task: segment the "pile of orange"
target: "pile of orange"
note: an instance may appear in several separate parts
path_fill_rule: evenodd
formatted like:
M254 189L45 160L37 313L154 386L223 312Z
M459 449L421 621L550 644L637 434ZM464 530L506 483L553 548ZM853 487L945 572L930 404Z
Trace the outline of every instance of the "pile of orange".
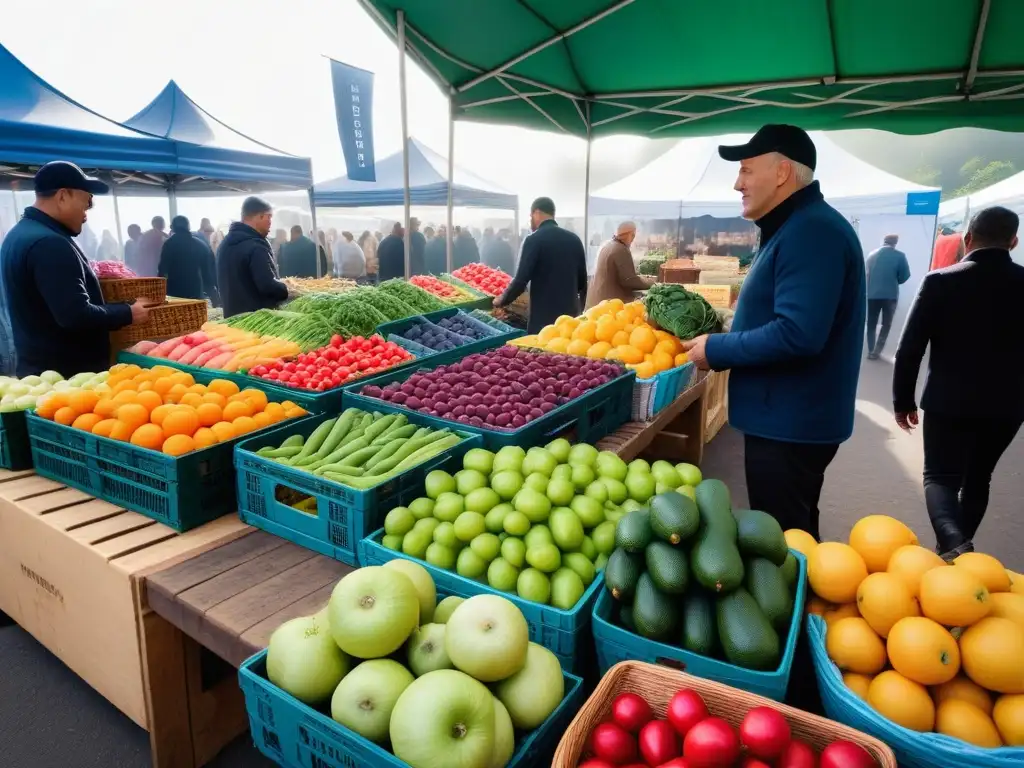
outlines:
M196 383L190 374L167 366L144 368L134 365L119 364L112 367L107 382L109 390L102 393L94 391L55 392L37 404L36 415L77 429L176 456L223 442L281 421L306 415L306 411L291 401L269 402L264 392L249 388L242 390L232 381L216 378L207 385Z
M659 373L687 362L687 357L678 338L668 332L655 328L647 322L644 304L638 300L627 304L617 298L600 302L579 318L560 316L554 323L545 327L534 337L526 337L515 342L521 345L536 346L550 352L618 361L635 370L639 379L648 379Z

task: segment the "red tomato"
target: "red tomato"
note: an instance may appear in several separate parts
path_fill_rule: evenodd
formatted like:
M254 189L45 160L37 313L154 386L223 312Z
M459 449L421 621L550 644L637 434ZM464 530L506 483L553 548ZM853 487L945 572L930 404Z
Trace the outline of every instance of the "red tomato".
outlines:
M649 704L640 696L634 693L623 693L616 697L612 705L612 720L629 733L636 733L647 723L653 719L653 712Z
M330 345L336 348L340 347L343 342L342 338L339 334L335 334L331 336Z
M664 720L654 720L644 725L639 734L638 739L641 753L644 759L649 765L658 766L680 755L679 739L671 724Z
M691 768L726 768L736 761L740 753L740 743L735 731L725 720L717 717L710 717L693 726L686 735L683 745L683 755L691 764Z
M820 768L877 768L877 763L869 753L857 744L843 740L830 743L822 752L820 759Z
M778 768L815 768L817 765L817 758L812 748L804 742L797 740L792 740L785 750L781 754L778 761Z
M604 760L598 759L589 759L584 762L579 764L578 768L616 768L615 765Z
M689 763L684 757L677 757L657 767L660 768L691 768Z
M638 754L636 741L632 735L616 723L610 722L598 725L591 734L590 739L593 751L597 757L616 765L620 765L635 760Z
M667 706L666 719L670 722L681 737L685 737L691 728L698 723L709 717L709 712L703 699L696 691L685 689L677 692L672 698Z
M767 760L776 759L785 749L791 740L790 726L780 712L770 707L755 707L747 712L739 726L740 741L751 755Z
M294 372L298 369L294 362L289 362L284 365L284 370L290 372Z
M773 767L757 758L748 755L742 758L738 764L738 768L771 768Z

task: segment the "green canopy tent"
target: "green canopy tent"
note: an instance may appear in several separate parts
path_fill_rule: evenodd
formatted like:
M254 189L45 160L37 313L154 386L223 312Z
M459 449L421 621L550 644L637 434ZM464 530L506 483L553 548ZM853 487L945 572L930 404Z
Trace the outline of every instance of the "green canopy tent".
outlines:
M764 123L787 122L818 130L877 128L910 135L966 126L1024 132L1024 48L1018 41L1024 23L1024 2L1016 0L597 0L358 0L370 14L450 97L452 118L566 132L588 139L587 193L589 197L589 140L601 135L624 134L665 137L752 131Z

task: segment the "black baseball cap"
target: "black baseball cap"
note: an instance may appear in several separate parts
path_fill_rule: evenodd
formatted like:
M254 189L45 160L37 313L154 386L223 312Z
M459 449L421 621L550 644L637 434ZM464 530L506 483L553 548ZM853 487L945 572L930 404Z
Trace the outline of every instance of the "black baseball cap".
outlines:
M813 170L816 166L816 148L809 135L801 128L786 124L768 124L759 129L745 145L721 145L718 149L720 157L726 161L735 162L756 157L776 151L791 160L806 166Z
M42 166L37 172L34 178L34 189L36 193L53 193L61 189L73 189L85 191L95 195L101 195L109 193L109 186L100 180L87 176L76 164L65 161L52 161Z

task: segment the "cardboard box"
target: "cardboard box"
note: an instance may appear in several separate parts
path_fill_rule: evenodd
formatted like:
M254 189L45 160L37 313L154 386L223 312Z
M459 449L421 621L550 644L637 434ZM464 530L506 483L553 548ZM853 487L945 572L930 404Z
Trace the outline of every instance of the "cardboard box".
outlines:
M129 718L150 732L156 767L194 766L206 761L244 728L244 707L233 675L220 687L200 684L200 647L148 608L142 587L145 572L188 558L251 531L235 516L226 516L183 535L159 523L29 472L0 472L0 608ZM223 728L202 718L219 718L227 724Z
M684 286L687 290L697 294L703 296L713 308L720 309L729 309L732 305L733 286L726 285L686 284Z

